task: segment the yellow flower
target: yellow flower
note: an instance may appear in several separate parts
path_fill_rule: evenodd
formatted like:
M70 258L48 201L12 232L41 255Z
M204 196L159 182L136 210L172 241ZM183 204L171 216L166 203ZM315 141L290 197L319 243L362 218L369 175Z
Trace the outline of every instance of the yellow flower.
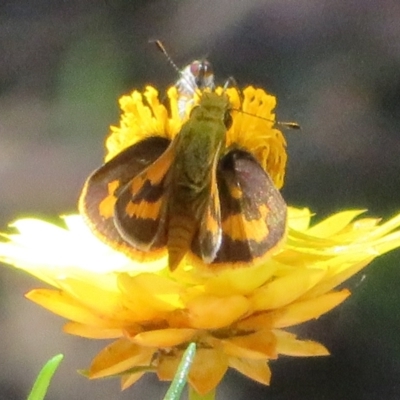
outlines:
M277 188L281 188L283 184L287 155L285 150L286 142L281 132L274 127L275 115L273 111L276 104L276 98L263 90L247 86L240 95L236 88L226 89L233 109L242 111L233 111L233 123L227 134L227 147L233 143L242 148L252 153L272 178ZM105 159L108 161L126 148L150 136L162 136L172 140L180 130L183 123L178 114L178 94L175 87L170 88L167 92L170 106L170 116L165 106L160 103L157 90L149 85L143 94L135 90L129 95L121 97L120 104L122 114L119 127L111 127L111 133L106 142L107 154ZM216 92L220 94L223 89L218 87ZM195 104L200 100L196 95ZM191 112L188 108L186 119Z
M12 225L20 232L5 235L6 241L0 243L0 260L31 273L54 288L32 290L26 297L70 321L63 328L68 333L89 338L114 340L95 357L88 371L92 379L115 375L120 377L122 388L127 388L147 372L155 372L161 380L172 380L184 350L190 342L196 342L198 350L189 375L189 383L200 394L208 393L216 387L230 366L256 381L269 385L271 374L268 363L280 355L301 356L323 356L329 353L323 345L313 341L300 339L284 329L321 316L345 300L349 294L347 289L335 290L338 285L362 269L376 257L400 246L400 214L385 223L373 218L358 218L363 211L355 210L340 212L317 224L311 224L311 210L288 207L288 236L283 246L265 263L247 268L227 269L216 272L195 268L189 264L170 273L165 258L148 264L141 264L110 248L95 238L79 216L63 217L66 229L35 219L22 219ZM265 119L235 112L233 125L228 133L228 142L238 144L254 154L279 188L283 183L286 159L285 142L281 132L273 127L275 98L258 89L248 88L244 91L243 110ZM120 127L114 127L107 141L108 159L149 135L158 134L172 139L183 125L178 116L175 89L169 89L171 114L159 103L155 89L148 88L143 97L138 91L121 99L122 117ZM232 106L238 108L239 97L236 90L229 90Z

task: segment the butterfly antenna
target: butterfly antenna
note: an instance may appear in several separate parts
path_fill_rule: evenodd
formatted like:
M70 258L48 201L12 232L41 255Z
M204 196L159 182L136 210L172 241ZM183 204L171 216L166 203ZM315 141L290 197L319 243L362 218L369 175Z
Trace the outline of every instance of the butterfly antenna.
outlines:
M151 43L155 43L156 47L164 54L170 64L178 74L181 74L181 70L179 68L173 60L165 48L163 44L160 40L152 40Z
M301 126L298 123L294 122L289 122L277 121L263 117L252 114L239 109L232 109L232 111L236 111L241 113L244 114L252 116L256 118L268 121L273 123L276 125L282 126L283 127L289 129L301 130Z
M224 92L225 91L229 88L227 87L231 87L231 86L235 88L239 91L240 91L238 84L236 80L233 76L230 76L226 81L223 87Z
M244 96L241 89L239 87L238 83L234 77L233 76L229 76L225 83L223 87L223 91L225 92L229 87L232 87L236 89L239 95L240 102L242 105L244 98ZM238 111L242 112L242 111L234 109L231 110L235 110Z
M288 122L274 121L274 120L259 116L246 112L243 111L239 109L231 109L231 110L240 112L244 114L253 116L257 118L265 120L288 129L301 129L301 128L299 124L294 122ZM226 81L224 85L223 90L225 91L231 86L235 88L238 91L240 98L242 104L244 97L242 92L238 85L237 81L236 80L233 76L230 76Z
M182 71L173 60L167 51L161 40L151 40L148 42L153 43L155 43L156 47L162 52L167 59L170 64L173 68L178 74L191 88L192 84L183 73ZM193 92L194 92L198 91L196 87L192 87Z

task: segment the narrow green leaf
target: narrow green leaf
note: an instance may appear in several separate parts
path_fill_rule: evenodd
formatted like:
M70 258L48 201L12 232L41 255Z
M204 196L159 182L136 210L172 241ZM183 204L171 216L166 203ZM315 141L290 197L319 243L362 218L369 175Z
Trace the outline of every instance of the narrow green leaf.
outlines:
M196 351L196 343L190 343L183 355L182 359L178 367L177 371L173 380L163 400L178 400L181 394L186 383L189 371L194 359Z
M43 367L38 375L31 391L27 399L28 400L43 400L46 394L51 380L55 372L62 360L64 356L61 354L59 354L50 359Z

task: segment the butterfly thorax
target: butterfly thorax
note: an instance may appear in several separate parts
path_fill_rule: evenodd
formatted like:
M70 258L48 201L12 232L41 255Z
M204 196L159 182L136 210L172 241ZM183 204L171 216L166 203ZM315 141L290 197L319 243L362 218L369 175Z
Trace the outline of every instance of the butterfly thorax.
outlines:
M213 173L215 173L216 161L219 157L220 152L225 148L226 127L225 123L226 113L229 113L229 99L224 95L218 95L214 93L204 93L198 106L192 112L190 120L185 123L177 139L176 158L173 170L174 179L172 183L178 190L181 188L189 189L195 197L205 189L209 184Z

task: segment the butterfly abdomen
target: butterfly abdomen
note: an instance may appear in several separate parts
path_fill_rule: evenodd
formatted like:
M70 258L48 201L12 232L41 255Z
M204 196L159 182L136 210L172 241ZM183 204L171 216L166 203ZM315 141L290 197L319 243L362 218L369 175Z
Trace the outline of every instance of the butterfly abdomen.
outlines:
M195 232L197 225L193 217L186 215L172 215L169 220L168 225L168 237L167 241L168 257L168 262L170 270L176 269L190 248Z

